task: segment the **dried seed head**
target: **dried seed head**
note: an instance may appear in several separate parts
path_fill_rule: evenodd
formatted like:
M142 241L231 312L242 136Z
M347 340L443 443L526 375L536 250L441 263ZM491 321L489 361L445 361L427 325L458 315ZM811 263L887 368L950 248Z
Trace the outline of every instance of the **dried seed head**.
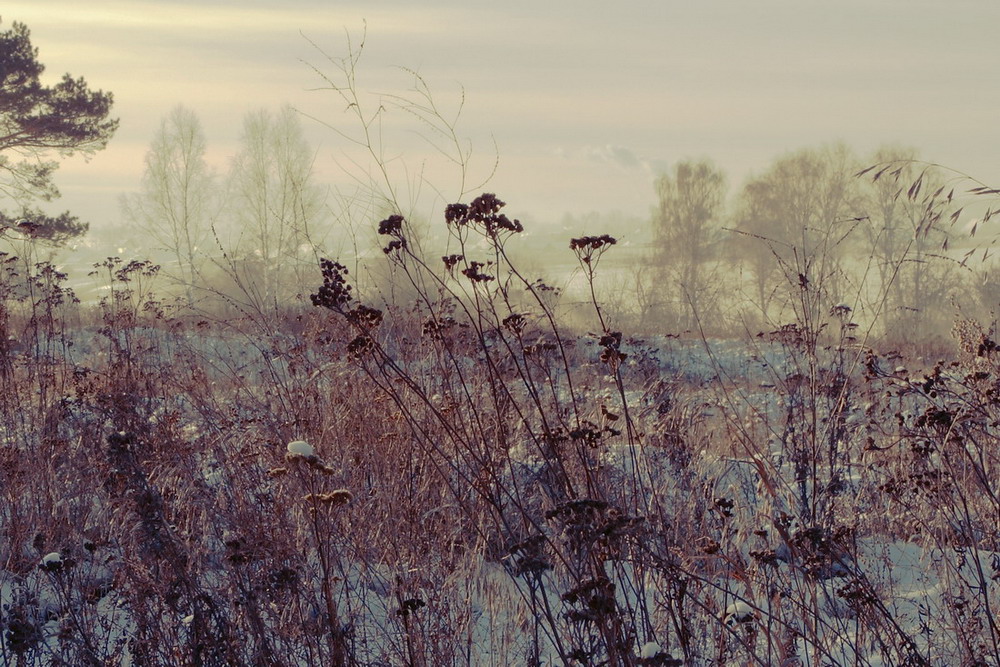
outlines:
M405 221L402 215L392 215L380 222L378 232L381 235L399 236L402 230L402 226Z
M320 262L321 271L323 278L323 283L315 294L310 295L310 300L314 306L327 308L339 313L352 299L351 293L352 287L347 282L348 269L340 263L324 258Z
M308 502L317 502L332 505L344 505L349 503L353 499L353 495L348 489L338 489L333 491L321 493L311 493L304 496L304 500Z

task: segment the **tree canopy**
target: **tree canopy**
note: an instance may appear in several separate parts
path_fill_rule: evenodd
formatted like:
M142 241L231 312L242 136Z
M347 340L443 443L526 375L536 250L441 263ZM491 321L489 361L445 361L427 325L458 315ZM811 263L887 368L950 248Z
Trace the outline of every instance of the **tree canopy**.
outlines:
M726 195L726 181L724 173L708 161L681 161L670 172L661 174L655 184L658 202L653 214L656 270L660 283L666 287L661 293L676 295L672 303L661 303L661 309L674 318L682 330L706 325L706 319L716 316L719 296L716 289L720 282L713 269Z
M0 31L0 195L20 209L15 215L0 209L0 225L33 236L57 241L84 231L87 227L67 213L51 218L32 206L32 202L53 200L60 195L52 179L58 160L79 153L88 155L104 148L118 126L118 120L109 117L113 101L113 94L89 88L85 80L65 74L54 86L44 85L40 79L46 67L38 61L38 51L31 43L27 25L15 21L9 30Z

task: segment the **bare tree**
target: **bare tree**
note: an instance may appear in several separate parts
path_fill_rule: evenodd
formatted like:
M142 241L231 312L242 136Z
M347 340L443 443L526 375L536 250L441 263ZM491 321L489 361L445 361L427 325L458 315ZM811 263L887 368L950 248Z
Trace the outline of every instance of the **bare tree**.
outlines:
M705 321L706 316L716 316L718 308L718 272L713 263L717 254L726 189L724 173L707 161L685 161L676 165L670 173L661 175L656 182L658 204L653 213L655 273L660 285L661 302L671 311L681 329L692 329Z
M876 152L871 161L876 170L867 172L873 178L865 179L864 203L867 216L862 256L871 257L877 290L869 295L873 310L878 309L886 333L904 332L908 339L946 330L954 315L946 306L961 282L961 263L947 254L954 237L949 224L930 224L929 215L939 219L949 213L944 197L928 198L945 190L947 180L937 167L918 161L915 151L901 148L883 147Z
M778 159L765 173L752 179L744 186L735 218L736 236L732 248L739 262L751 277L755 305L764 319L793 305L796 290L805 285L822 286L825 302L816 307L828 307L844 297L848 287L848 273L844 260L848 247L848 239L858 223L860 206L854 174L857 170L850 150L841 144L830 147L803 150Z
M209 245L210 233L217 206L215 179L205 160L206 140L196 113L179 105L163 120L146 156L144 173L139 192L122 198L124 216L147 232L172 258L177 267L163 273L184 285L189 306L193 303L193 289L198 280Z
M263 110L250 113L245 117L241 151L234 160L230 176L229 205L233 235L229 251L240 266L240 283L247 296L264 303L276 304L296 294L305 282L305 271L311 275L318 260L316 249L320 239L316 238L324 224L324 202L322 192L313 180L313 154L304 137L298 115L288 106L275 115Z

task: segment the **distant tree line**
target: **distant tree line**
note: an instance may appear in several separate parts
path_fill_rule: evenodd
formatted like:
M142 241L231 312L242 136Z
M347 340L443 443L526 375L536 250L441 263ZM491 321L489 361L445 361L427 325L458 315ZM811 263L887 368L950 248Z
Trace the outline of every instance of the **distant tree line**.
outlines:
M633 299L619 300L630 304L636 329L681 334L729 335L778 329L783 322L805 318L817 322L846 307L857 324L873 326L869 333L918 339L946 331L962 308L984 318L1000 304L1000 274L988 262L967 260L956 247L971 244L967 230L957 228L958 201L940 201L954 176L918 160L914 150L886 147L863 159L841 144L799 150L782 156L733 192L723 171L708 160L683 160L655 179L656 203L649 217L650 250L635 271ZM311 284L318 256L331 233L334 216L313 171L313 154L303 135L299 115L288 107L275 114L259 110L245 116L240 149L224 175L215 174L206 161L207 144L196 113L180 105L165 117L149 149L139 191L123 198L124 219L169 257L164 273L182 287L188 305L221 293L253 311L284 306ZM868 167L884 166L883 171L860 173ZM584 221L599 227L603 216ZM919 182L919 197L909 187ZM367 252L363 239L356 252Z
M958 200L950 196L957 180L942 170L918 161L914 151L887 147L862 160L842 144L796 151L776 159L766 170L749 178L737 192L730 194L724 173L708 160L684 160L656 179L657 203L651 215L653 240L644 292L653 296L641 304L639 318L642 325L673 332L698 331L709 334L738 329L757 331L806 316L816 319L846 305L859 322L879 322L873 333L916 339L947 330L961 308L986 317L999 305L996 272L985 256L973 258L968 250L974 243L966 229L959 229Z

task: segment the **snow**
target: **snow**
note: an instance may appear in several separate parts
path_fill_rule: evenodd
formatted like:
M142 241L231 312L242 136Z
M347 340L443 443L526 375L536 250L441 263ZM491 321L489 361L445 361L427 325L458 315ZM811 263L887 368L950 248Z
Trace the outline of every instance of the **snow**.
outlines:
M661 646L656 641L650 641L643 645L640 651L639 657L643 659L650 659L656 657L662 650Z
M296 440L288 443L287 448L288 456L292 458L299 457L309 458L310 457L315 456L315 450L310 444L302 440Z
M52 552L45 555L41 560L41 566L45 568L54 568L62 564L62 555L58 552Z
M727 607L724 614L724 622L728 625L735 623L742 623L749 622L753 617L753 608L745 602L741 601L736 601Z
M947 633L954 600L965 591L986 590L1000 569L1000 554L975 545L941 551L927 538L896 539L877 533L859 537L848 564L818 581L805 575L786 544L769 531L766 540L777 559L759 576L789 598L769 598L772 589L753 589L740 580L710 572L704 574L713 591L703 599L715 622L725 621L732 637L777 627L792 615L787 608L810 593L816 596L816 631L807 639L799 639L798 652L805 664L819 665L811 655L828 655L840 664L890 664L878 645L857 638L865 626L855 606L839 592L858 581L903 633L913 637L917 650L944 665L957 651ZM768 428L770 420L781 420L784 401L775 387L786 363L777 348L760 346L761 359L747 361L737 345L713 341L710 352L691 344L673 343L674 355L650 356L650 364L675 364L684 377L708 381L686 396L694 421L729 418L757 436L762 456L733 457L696 447L684 465L673 463L668 448L613 439L590 452L588 461L618 488L629 482L656 491L637 503L669 508L690 501L690 488L735 503L734 516L714 518L732 527L734 537L725 547L736 562L750 562L747 552L757 541L741 542L745 526L756 527L772 516L792 511L793 500L780 490L769 494L760 478L762 469L780 479L794 479L795 471L786 458L788 443L799 431ZM503 565L483 560L460 571L440 585L450 594L465 595L472 613L469 632L480 658L511 654L505 631L517 636L517 614L492 612L523 598L529 585L509 574ZM354 621L372 643L372 656L379 652L380 639L398 618L399 594L412 582L421 599L429 599L429 585L421 580L428 565L367 563L344 558L342 587L360 611ZM42 621L59 610L58 588L67 578L50 575L68 567L79 578L86 554L69 547L65 555L51 551L24 579L0 571L0 606L11 604L18 594L31 602L18 603ZM545 461L531 437L517 437L510 449L505 482L524 489L545 483ZM101 598L96 613L114 619L116 633L126 635L133 621L115 606L122 599L112 592ZM628 390L624 398L632 410L654 412L670 391ZM863 432L876 405L870 402L844 408L844 426ZM649 577L648 600L663 599L669 592L668 584L619 565L619 583ZM325 466L309 441L293 440L286 445L287 459L301 458L311 467ZM222 492L229 477L220 464L208 455L200 471L206 485ZM837 472L849 490L859 488L874 476L862 463ZM746 382L728 402L713 392L720 370ZM657 641L631 646L640 658L654 664L667 655ZM620 412L617 394L599 395L600 389L577 389L595 404L607 404L612 412ZM338 503L351 501L352 493L347 487L314 494L318 501ZM649 601L621 585L618 589L623 608L633 609ZM566 584L547 572L544 581L553 605L561 605L558 593ZM423 519L447 520L459 507L445 503L426 513ZM862 525L884 507L860 505L855 516ZM920 414L912 404L901 403L901 415L909 424ZM431 399L435 405L450 405L451 397L437 388ZM645 635L667 639L669 632L655 627ZM185 425L185 433L194 440L199 431L193 422ZM569 401L566 386L555 385L561 401ZM113 582L112 567L93 570ZM57 642L58 624L46 628L52 642ZM552 658L554 648L543 643L540 652ZM223 544L239 537L228 530L223 533ZM196 620L192 613L179 620L186 627ZM942 465L936 454L927 460L936 467ZM850 441L838 442L838 449L851 447ZM894 372L903 376L907 369L899 365ZM159 409L156 422L170 411ZM692 479L683 482L678 468ZM348 476L338 483L354 484Z

